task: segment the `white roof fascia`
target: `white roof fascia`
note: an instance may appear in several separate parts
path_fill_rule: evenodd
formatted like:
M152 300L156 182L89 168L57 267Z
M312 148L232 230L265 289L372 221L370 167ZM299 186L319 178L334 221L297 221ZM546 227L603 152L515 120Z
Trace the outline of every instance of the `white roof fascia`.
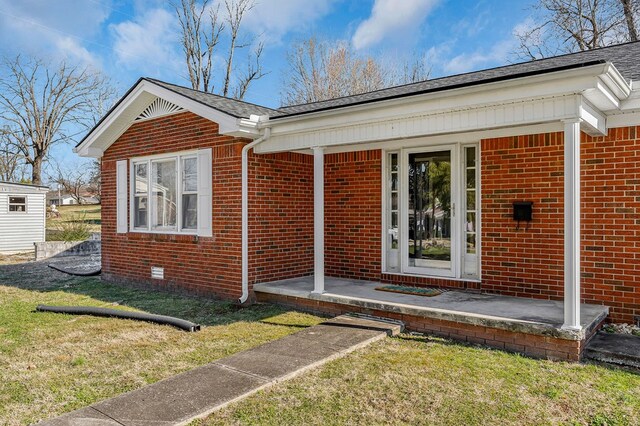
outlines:
M25 184L6 182L0 182L0 192L11 192L11 190L18 191L24 193L38 193L43 192L45 193L49 191L49 187L38 185Z
M136 117L156 98L161 98L173 103L195 114L219 124L219 130L221 134L237 132L239 128L239 119L193 100L165 88L147 80L141 80L138 84L103 121L96 127L74 151L81 156L90 157L101 157L105 150L112 144L133 124Z
M582 120L583 130L587 133L593 136L602 136L607 134L607 116L592 105L583 97L579 107L579 118Z
M236 128L226 132L220 131L221 134L239 137L251 138L254 139L260 136L260 130L269 120L269 116L260 116L252 114L249 119L243 118L237 119L237 126Z
M320 117L343 116L351 112L380 109L385 110L397 105L419 104L423 106L426 101L432 102L439 101L441 108L445 109L466 104L469 107L481 104L503 102L508 102L536 97L556 96L561 94L576 93L595 87L594 77L601 75L609 68L610 64L597 64L591 66L519 78L452 89L445 89L440 91L406 96L351 106L339 107L328 110L283 117L273 117L271 121L273 126L282 127L285 123L314 120ZM456 100L462 99L465 103Z
M637 110L640 109L640 82L633 82L633 88L628 98L624 100L621 104L620 109L623 111Z
M579 118L582 95L577 94L546 98L530 99L523 101L488 105L464 109L460 108L436 112L427 111L421 114L417 113L400 117L370 121L364 120L360 121L348 120L341 124L325 128L273 136L258 147L256 152L261 153L301 150L316 146L330 147L340 145L355 145L387 140L432 136L440 134L455 134L509 127L516 127Z
M580 68L480 85L377 102L288 117L271 119L272 138L281 135L332 128L355 122L389 120L415 114L434 113L504 104L534 99L539 99L593 92L592 96L588 96L590 102L600 109L602 102L594 102L591 98L597 92L603 99L614 93L623 96L630 91L630 86L610 63ZM610 85L614 86L614 90L607 90ZM611 99L605 105L610 105Z

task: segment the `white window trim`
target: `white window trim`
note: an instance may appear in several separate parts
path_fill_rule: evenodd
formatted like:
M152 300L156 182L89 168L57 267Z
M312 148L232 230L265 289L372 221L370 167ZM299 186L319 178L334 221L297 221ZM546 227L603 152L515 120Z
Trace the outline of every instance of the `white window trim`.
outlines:
M129 162L129 216L130 218L129 231L133 233L143 233L173 235L198 235L198 229L182 229L182 160L186 158L197 158L198 154L197 150L184 151L140 157L131 158ZM177 188L176 199L176 229L151 229L151 190L152 186L150 183L152 167L150 162L165 159L172 159L176 161L176 184ZM135 213L134 209L135 203L135 165L147 162L147 174L148 178L147 191L147 227L143 228L135 227Z
M481 194L481 141L467 142L459 142L432 144L426 143L419 146L414 145L407 149L393 149L383 150L382 161L382 257L381 261L382 273L389 275L444 279L452 281L481 282L482 275L481 260L482 253L481 228L482 221ZM389 271L387 267L387 226L390 220L387 212L389 200L388 179L388 155L394 153L398 154L398 162L401 169L399 175L400 195L403 199L402 193L406 190L404 172L401 167L404 163L403 158L410 152L419 152L424 149L435 150L440 149L452 149L452 155L456 157L458 181L457 195L455 197L460 213L464 209L465 214L457 214L455 220L457 229L455 238L458 244L455 256L456 260L452 266L454 273L449 275L429 272L421 273L405 267L405 251L403 240L407 241L403 233L409 228L404 224L406 209L404 200L398 200L400 209L399 214L399 244L400 254L399 265L400 271ZM462 162L464 158L464 149L471 146L476 147L476 186L477 220L476 235L477 275L472 277L463 275L464 259L466 244L466 234L463 229L466 216L466 183L464 179L465 168Z
M24 194L17 195L13 195L9 194L7 197L7 213L11 215L24 215L29 213L29 207L28 196ZM25 200L24 205L26 210L22 211L11 211L10 206L11 208L11 204L10 200L13 197L17 197L26 199ZM15 205L23 205L21 204L12 204Z

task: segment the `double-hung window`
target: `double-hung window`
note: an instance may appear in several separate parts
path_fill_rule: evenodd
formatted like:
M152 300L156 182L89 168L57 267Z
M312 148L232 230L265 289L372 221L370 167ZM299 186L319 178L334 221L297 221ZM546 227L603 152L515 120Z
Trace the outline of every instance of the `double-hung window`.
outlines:
M131 207L132 229L137 231L195 233L198 229L198 152L191 152L174 155L160 156L144 159L132 159Z
M9 202L8 206L9 208L9 212L15 212L26 213L26 197L22 196L10 196L9 198Z

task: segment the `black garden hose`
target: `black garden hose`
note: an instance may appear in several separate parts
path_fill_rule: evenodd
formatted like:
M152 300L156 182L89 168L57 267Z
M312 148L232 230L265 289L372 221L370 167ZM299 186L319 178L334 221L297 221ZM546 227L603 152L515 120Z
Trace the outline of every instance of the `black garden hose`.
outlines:
M130 319L144 321L166 325L171 325L189 332L195 332L200 330L200 325L178 318L167 316L150 314L139 312L126 311L115 309L81 306L60 306L38 305L35 311L46 312L61 313L79 315L89 315L103 317L110 317L126 319Z
M48 267L57 271L74 276L79 276L83 277L96 276L101 274L101 267L100 269L87 272L79 272L68 270L49 264Z

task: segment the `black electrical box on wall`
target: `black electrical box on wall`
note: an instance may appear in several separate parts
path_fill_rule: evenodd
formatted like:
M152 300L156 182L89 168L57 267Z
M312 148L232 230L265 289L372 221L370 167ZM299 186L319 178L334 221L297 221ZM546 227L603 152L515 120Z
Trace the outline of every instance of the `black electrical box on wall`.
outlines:
M532 219L532 208L533 202L527 201L520 202L513 202L513 219L519 222L522 221L530 222Z

